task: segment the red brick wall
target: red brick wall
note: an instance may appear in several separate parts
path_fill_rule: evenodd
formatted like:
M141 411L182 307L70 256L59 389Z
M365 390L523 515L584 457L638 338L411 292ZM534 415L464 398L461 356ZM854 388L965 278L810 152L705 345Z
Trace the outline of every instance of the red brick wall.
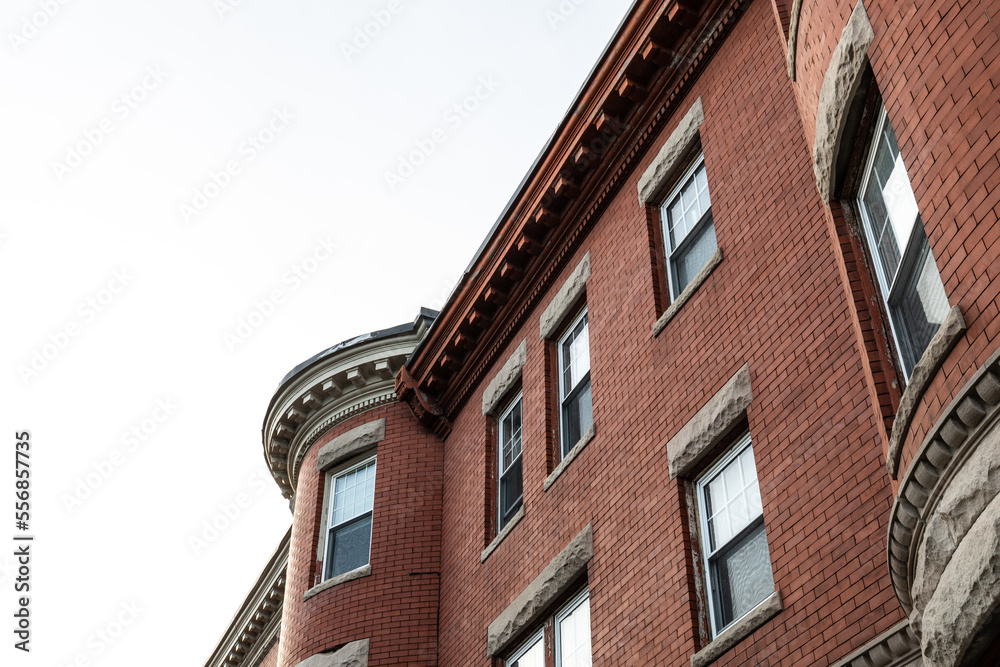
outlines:
M279 643L275 642L261 661L258 667L278 667Z
M1000 260L1000 163L997 156L1000 151L1000 25L985 3L930 2L926 3L870 0L865 4L875 35L868 55L917 197L923 221L951 304L960 306L969 329L930 386L916 414L899 468L904 471L942 409L1000 344ZM803 2L800 26L796 90L809 144L813 143L819 90L831 56L853 4L847 1Z
M438 582L436 575L410 576L411 572L439 572L442 452L442 443L414 420L405 404L395 404L361 414L337 426L313 445L305 457L298 482L290 550L281 639L280 667L292 667L305 658L356 640L370 638L369 665L435 665ZM322 445L343 432L383 417L386 421L386 437L378 446L371 557L372 575L342 584L302 602L303 593L315 584L317 542L321 526L324 476L316 470L317 454Z
M487 666L486 627L586 523L593 522L595 554L589 566L594 665L684 664L702 644L684 481L669 481L665 443L747 361L755 395L748 411L775 580L786 609L714 663L720 665L832 664L905 618L888 581L885 546L887 515L893 499L882 453L892 404L885 402L866 314L857 301L858 262L843 239L845 218L818 198L811 157L820 84L853 4L831 0L803 1L795 84L788 80L774 4L757 0L744 15L556 281L553 293L589 249L593 266L588 293L596 437L547 492L541 486L550 469L546 411L552 409L545 366L552 355L537 333L543 301L511 342L529 341L523 379L525 517L484 564L479 555L491 538L490 424L480 413L481 387L472 395L443 445L415 422L402 404L381 408L343 423L312 448L303 465L293 531L279 665L291 667L308 656L366 636L372 639L371 664L435 664L436 577L408 577L413 571L440 571L440 666ZM951 305L960 305L970 328L918 408L903 460L904 468L941 408L1000 343L999 189L1000 107L1000 38L980 3L867 2L876 37L869 55L911 178ZM659 284L646 216L635 197L638 176L699 94L706 110L702 136L717 235L725 259L657 339L651 336ZM312 585L322 490L314 462L319 445L342 432L385 415L388 439L379 445L371 576L342 585L303 603L301 594ZM486 375L484 386L508 356L506 352Z
M1000 174L1000 68L1000 25L995 14L988 20L986 3L939 3L894 10L881 3L869 10L876 37L870 55L914 187L927 233L951 304L960 306L969 329L929 388L916 414L900 467L903 471L944 407L1000 344Z
M888 581L884 537L891 497L877 426L880 415L862 371L863 353L850 315L849 290L842 279L830 212L819 199L796 98L787 77L772 4L758 0L747 11L631 178L625 183L553 288L553 293L588 249L593 271L588 285L595 438L546 493L544 355L537 320L546 298L513 341L529 340L524 374L524 460L526 517L488 559L481 565L485 425L476 393L458 418L446 443L442 560L441 665L486 665L486 627L589 520L594 522L595 555L589 566L594 665L684 664L699 646L686 538L682 482L669 482L665 443L744 362L749 362L755 397L748 414L765 506L765 518L776 584L786 609L715 664L821 664L846 655L904 618ZM636 200L636 180L688 107L700 94L706 119L701 131L722 263L658 339L650 336L656 313L646 214Z

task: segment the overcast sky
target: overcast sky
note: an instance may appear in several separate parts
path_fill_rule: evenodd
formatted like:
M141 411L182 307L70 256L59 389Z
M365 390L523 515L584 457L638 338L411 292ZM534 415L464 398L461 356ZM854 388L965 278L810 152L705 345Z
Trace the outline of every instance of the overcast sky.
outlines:
M344 338L413 320L420 306L440 307L615 31L632 0L507 0L503 2L424 0L173 0L156 3L119 0L5 0L0 15L0 148L0 307L2 331L0 499L0 604L3 665L64 666L203 665L290 523L290 512L264 466L260 430L266 406L281 377L296 364ZM14 650L15 535L31 535L31 653ZM15 529L15 433L30 431L30 521L27 532Z

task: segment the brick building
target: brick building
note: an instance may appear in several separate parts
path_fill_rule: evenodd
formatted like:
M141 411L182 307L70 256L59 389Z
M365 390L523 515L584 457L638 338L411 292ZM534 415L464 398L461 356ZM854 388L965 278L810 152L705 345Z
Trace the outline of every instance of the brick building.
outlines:
M210 659L208 667L391 665L562 667L585 665L1000 665L1000 338L1000 162L1000 6L993 1L797 0L637 0L567 114L501 215L440 314L423 310L413 323L341 343L292 370L268 406L263 429L264 455L294 514L291 529Z

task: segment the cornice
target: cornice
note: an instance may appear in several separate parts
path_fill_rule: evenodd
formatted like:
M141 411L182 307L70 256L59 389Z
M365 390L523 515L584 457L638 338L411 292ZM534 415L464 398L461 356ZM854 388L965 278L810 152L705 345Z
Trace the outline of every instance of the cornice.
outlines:
M410 405L415 417L444 438L457 413L572 256L627 176L632 172L663 125L677 110L677 105L747 6L749 0L638 2L554 138L436 322L427 340L409 361L397 379L397 396Z
M907 614L913 609L912 589L916 571L918 548L923 539L926 523L933 514L946 489L952 484L962 484L958 478L963 465L975 451L985 435L1000 424L1000 350L997 350L956 395L927 434L903 476L890 515L887 544L887 555L892 583L898 598Z
M278 639L281 623L291 529L289 528L270 560L238 611L204 667L256 667Z
M269 468L284 497L293 502L297 479L302 462L311 446L325 433L350 417L397 401L394 380L396 374L427 330L431 319L421 315L408 330L381 337L371 337L319 358L301 369L281 386L269 405L262 430L265 458Z

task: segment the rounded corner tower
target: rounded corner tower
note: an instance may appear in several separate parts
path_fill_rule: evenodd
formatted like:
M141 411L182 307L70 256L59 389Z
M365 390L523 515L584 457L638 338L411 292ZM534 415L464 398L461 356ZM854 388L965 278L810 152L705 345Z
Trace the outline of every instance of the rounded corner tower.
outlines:
M358 336L333 346L295 367L284 377L267 408L262 434L266 463L293 512L278 665L292 667L318 655L325 664L348 664L364 655L363 664L380 664L379 655L416 666L436 663L443 461L442 442L415 419L407 406L396 398L395 376L427 332L438 313L423 308L413 322Z

